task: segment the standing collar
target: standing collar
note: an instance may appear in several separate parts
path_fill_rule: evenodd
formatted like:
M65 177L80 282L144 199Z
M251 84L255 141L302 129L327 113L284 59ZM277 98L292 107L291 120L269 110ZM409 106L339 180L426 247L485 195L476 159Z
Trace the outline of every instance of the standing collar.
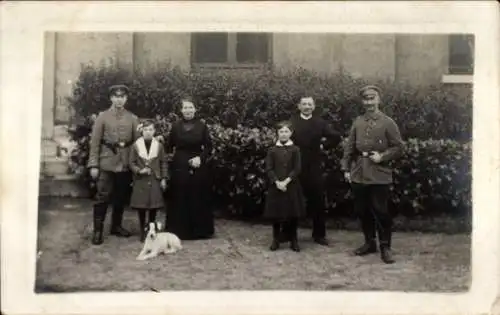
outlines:
M313 115L307 116L306 116L301 113L300 112L300 117L305 120L307 120L312 119Z
M378 110L374 112L365 112L363 115L363 116L365 119L366 120L375 120L379 119L382 115L381 111L379 110Z
M289 146L293 145L293 141L289 140L284 144L282 144L279 140L276 142L276 146Z

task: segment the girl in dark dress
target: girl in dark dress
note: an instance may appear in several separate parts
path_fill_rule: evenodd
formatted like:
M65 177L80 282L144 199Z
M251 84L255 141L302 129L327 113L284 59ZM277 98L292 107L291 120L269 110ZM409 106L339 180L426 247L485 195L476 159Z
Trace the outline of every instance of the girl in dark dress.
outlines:
M183 99L181 107L182 119L174 123L167 139L167 152L174 152L171 164L171 182L172 204L167 211L166 220L166 230L175 234L182 240L190 240L211 238L214 233L214 220L212 210L210 206L210 195L211 189L210 176L206 162L212 150L212 144L206 124L195 117L196 110L193 102L188 99Z
M271 183L268 190L264 214L265 217L273 220L273 239L270 250L274 251L278 249L280 245L279 237L280 235L280 228L284 225L289 233L290 247L293 251L299 252L300 250L297 237L298 219L305 215L305 202L300 184L297 178L301 169L300 149L290 140L292 133L291 123L287 122L283 122L278 125L277 131L278 135L278 140L275 146L270 149L266 158L266 170Z

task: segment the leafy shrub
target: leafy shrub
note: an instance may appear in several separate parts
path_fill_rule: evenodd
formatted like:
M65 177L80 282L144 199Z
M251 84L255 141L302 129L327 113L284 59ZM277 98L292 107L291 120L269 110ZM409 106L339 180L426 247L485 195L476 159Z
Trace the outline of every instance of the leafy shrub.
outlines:
M394 212L407 217L416 216L455 215L460 216L471 214L471 145L449 140L426 140L408 139L407 149L401 159L393 163L395 167L392 200L391 204ZM262 212L268 183L264 160L268 149L275 141L274 131L269 128L251 128L240 125L235 128L224 127L219 124L211 124L209 127L214 147L209 163L213 176L214 201L224 216L249 218L259 216ZM352 200L348 183L344 182L339 162L342 155L342 145L323 150L324 156L323 164L325 177L325 205L331 216L352 216ZM88 157L88 137L84 136L78 150L74 151L73 161L80 165L80 173L85 174L85 164ZM161 130L167 131L172 120L158 117Z
M177 119L175 112L183 93L192 95L198 108L198 114L209 124L215 148L210 163L213 170L215 201L227 215L249 217L258 216L262 210L267 183L264 167L264 158L268 148L274 141L274 134L270 127L296 110L296 104L301 96L313 95L317 104L317 110L337 130L344 133L348 130L354 117L359 114L358 89L364 82L341 72L325 77L304 69L291 72L272 71L220 72L216 71L184 73L178 69L165 66L146 73L134 73L118 68L100 68L84 67L69 99L78 119L71 133L80 146L72 152L73 171L81 174L87 186L93 188L85 167L88 156L88 134L93 122L92 116L109 107L108 88L111 84L124 83L132 90L126 107L140 117L156 119L162 133L168 132L171 122ZM472 105L470 89L455 89L442 85L417 88L384 82L375 82L384 90L382 110L392 117L400 127L403 138L408 139L408 147L402 159L395 163L395 183L392 203L394 211L406 216L449 214L463 215L471 211L471 150L469 145L472 128ZM350 216L352 207L349 186L343 181L339 163L343 151L341 146L324 150L325 204L332 216Z
M167 65L150 71L133 73L122 68L108 67L94 68L84 66L74 87L72 96L67 99L78 117L87 117L109 107L108 88L111 84L126 83L131 91L127 107L140 117L152 118L157 115L166 116L175 111L177 104L184 93L192 95L199 110L198 114L210 123L219 123L225 126L235 127L239 124L251 127L269 127L296 111L296 106L301 96L311 95L316 99L318 113L325 117L335 129L345 133L360 109L358 95L358 90L366 81L355 79L344 73L336 73L328 76L301 69L289 72L273 71L216 71L184 73L177 68L172 68ZM383 99L382 110L392 117L399 125L404 138L430 139L451 139L459 141L470 141L472 132L472 110L471 89L463 87L457 90L445 85L427 86L418 88L410 86L385 82L369 82L378 84L383 90Z

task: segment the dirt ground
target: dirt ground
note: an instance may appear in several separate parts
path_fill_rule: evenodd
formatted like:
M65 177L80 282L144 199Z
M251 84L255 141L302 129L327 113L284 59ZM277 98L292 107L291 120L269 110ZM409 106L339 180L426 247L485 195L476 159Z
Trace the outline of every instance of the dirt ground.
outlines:
M361 233L356 231L328 230L328 236L332 244L327 249L312 242L309 229L299 229L299 240L303 252L295 253L284 243L278 252L270 252L271 230L270 226L217 219L216 224L216 237L210 240L183 242L184 249L176 254L160 257L144 262L134 260L142 246L138 239L138 226L136 212L126 211L123 225L136 234L127 240L108 235L110 217L110 210L106 222L105 243L99 247L90 244L92 217L89 200L69 199L49 199L40 203L39 219L37 275L35 290L40 292L178 290L371 290L456 292L467 290L470 282L470 234L451 235L410 232L406 233L396 232L393 237L393 248L396 264L384 265L378 255L363 257L352 256L351 251L362 242Z

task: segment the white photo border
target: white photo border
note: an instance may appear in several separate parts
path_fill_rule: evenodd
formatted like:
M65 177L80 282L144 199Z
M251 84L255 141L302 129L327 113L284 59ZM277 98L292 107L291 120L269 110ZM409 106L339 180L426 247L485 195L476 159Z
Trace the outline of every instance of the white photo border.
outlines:
M499 33L499 6L493 1L342 2L196 2L68 2L2 2L1 7L1 114L1 219L2 311L8 314L154 314L224 314L255 314L259 313L300 314L490 314L500 287L500 267L498 256L500 251L499 206L500 189L499 174L500 138L498 45ZM41 131L44 31L124 31L203 31L207 30L251 30L275 32L400 33L470 33L475 35L475 62L473 91L473 182L472 285L468 293L343 292L267 291L206 291L123 293L63 293L38 295L34 293L37 229L37 205Z

